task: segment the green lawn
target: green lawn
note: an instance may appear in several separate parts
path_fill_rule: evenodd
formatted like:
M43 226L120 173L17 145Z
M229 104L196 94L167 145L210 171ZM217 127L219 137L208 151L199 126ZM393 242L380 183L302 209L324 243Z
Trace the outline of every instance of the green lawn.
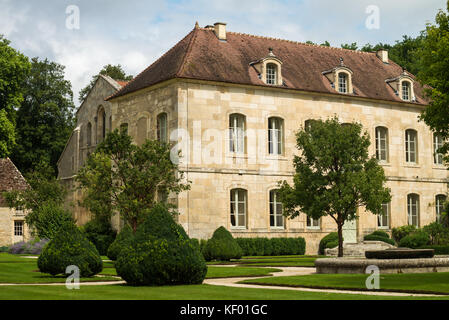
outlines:
M241 282L243 283L262 284L298 287L321 288L351 289L362 290L366 290L365 282L368 276L365 274L313 274L313 275L278 277L273 277L261 279L254 279ZM380 291L389 291L427 293L434 293L449 294L449 273L423 273L419 274L385 274L380 276Z

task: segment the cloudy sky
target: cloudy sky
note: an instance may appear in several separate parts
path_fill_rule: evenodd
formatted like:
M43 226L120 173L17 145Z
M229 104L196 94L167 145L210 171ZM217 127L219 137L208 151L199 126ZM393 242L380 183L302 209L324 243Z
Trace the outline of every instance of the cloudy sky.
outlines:
M31 57L48 58L66 66L66 76L72 83L76 104L78 104L78 93L105 64L121 64L128 73L136 75L181 39L193 28L196 20L202 27L219 21L228 23L227 29L231 31L302 41L321 43L327 40L334 46L355 42L361 45L368 43L393 43L404 35L415 36L425 28L426 23L433 22L437 10L446 8L446 0L280 0L276 1L264 0L128 0L0 0L0 33L13 42L12 46ZM79 30L76 24L76 8L79 8Z

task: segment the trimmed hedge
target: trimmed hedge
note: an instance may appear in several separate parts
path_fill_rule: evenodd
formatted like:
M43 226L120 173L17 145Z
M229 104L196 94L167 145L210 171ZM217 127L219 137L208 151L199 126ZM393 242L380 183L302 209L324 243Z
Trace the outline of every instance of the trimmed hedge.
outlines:
M56 235L44 248L37 262L39 270L44 273L48 273L54 276L60 274L65 274L67 266L76 265L80 270L80 277L90 277L101 272L103 268L102 260L96 248L74 224L66 224L60 228Z
M384 231L380 230L377 230L373 232L369 235L371 235L383 237L389 239L390 239L390 237L388 233Z
M420 231L419 231L406 236L401 239L399 243L399 247L405 247L413 249L415 249L429 244L430 240L430 238L428 234L424 232Z
M117 234L112 228L110 221L103 221L94 219L88 222L84 225L83 229L86 234L87 238L94 244L101 255L107 255L108 249L113 242L115 241Z
M419 249L434 249L435 255L449 255L449 245L427 245L419 247Z
M320 255L324 255L325 253L325 249L330 248L336 248L334 247L338 246L338 233L336 232L332 232L322 238L319 244L319 253Z
M381 241L390 244L394 246L395 245L395 241L391 239L387 238L383 237L385 236L380 236L372 234L370 234L365 236L364 235L364 240L369 241Z
M121 232L117 235L115 239L108 248L107 255L110 260L115 261L117 260L118 255L123 247L128 245L133 235L131 227L127 225L125 225Z
M305 253L306 243L303 237L298 237L296 238L236 238L237 242L242 249L244 256L266 256L289 255L304 255Z
M212 238L208 240L204 248L203 252L204 258L208 261L216 260L221 261L228 261L232 259L239 259L243 256L243 252L237 241L233 238L232 234L222 226L214 231Z

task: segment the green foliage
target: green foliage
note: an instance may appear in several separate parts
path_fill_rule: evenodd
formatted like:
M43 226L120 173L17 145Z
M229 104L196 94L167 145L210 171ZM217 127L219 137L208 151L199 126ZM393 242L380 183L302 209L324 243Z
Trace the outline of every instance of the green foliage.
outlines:
M430 238L430 245L445 245L449 244L449 232L448 228L443 225L443 224L436 222L430 224L423 227L422 230L428 234Z
M96 248L76 226L72 224L67 224L59 230L57 234L45 247L38 259L38 266L40 271L44 273L48 273L54 276L60 274L65 274L67 266L76 265L80 270L81 277L90 277L102 271L103 266L101 258Z
M324 255L325 253L325 249L329 248L333 248L337 246L338 246L338 233L336 232L332 232L322 238L319 244L319 253L320 255ZM337 245L334 245L335 242L337 242Z
M113 65L109 64L103 67L103 68L99 73L99 74L108 76L115 80L119 80L126 81L132 80L133 76L131 75L127 75L120 64L118 65ZM91 82L84 88L79 92L79 102L82 103L88 95L90 91L91 91L97 80L99 75L95 75L94 77L93 75Z
M349 44L343 44L342 43L341 48L351 50L357 50L358 46L356 42Z
M380 230L377 230L371 233L371 235L373 235L383 237L389 239L390 237L388 233L384 231Z
M13 124L8 118L7 113L5 109L0 109L0 158L7 158L10 154L16 143L15 136L15 129Z
M103 220L97 219L93 219L84 225L83 229L86 234L87 238L93 243L101 255L107 255L109 246L115 241L116 237L116 231L113 230L111 225L110 220L104 219Z
M204 280L207 272L207 267L198 245L198 241L190 240L184 230L173 219L167 208L161 205L158 205L151 209L145 222L140 226L128 245L122 247L118 256L115 266L118 274L130 285L156 285L199 284ZM168 225L160 225L161 222Z
M117 258L120 252L123 247L127 247L131 242L133 237L133 233L131 228L127 225L125 225L121 232L117 235L115 239L110 245L107 251L107 255L109 259L114 261L118 259Z
M305 248L306 244L304 238L300 237L295 238L236 238L237 242L242 249L244 256L267 256L290 255L303 255L305 252Z
M297 134L297 145L300 155L294 158L295 173L293 188L285 180L281 185L279 194L284 205L284 213L292 219L302 212L311 218L318 219L324 216L329 216L336 222L338 231L341 236L344 222L353 220L357 218L357 208L363 206L366 210L375 214L382 214L382 204L391 201L390 190L384 186L386 182L385 172L374 157L369 157L368 150L370 139L367 132L362 132L362 125L357 123L342 125L336 117L324 121L316 119L308 130L300 130ZM343 254L343 242L340 235L339 244L339 257Z
M421 231L417 231L402 238L399 242L399 247L405 247L415 249L429 244L430 240L429 235L425 232Z
M435 256L436 255L449 255L449 245L445 244L447 245L425 245L418 248L421 249L434 249Z
M211 239L208 240L204 251L205 258L209 261L215 260L222 261L228 261L232 259L240 259L243 253L242 250L236 240L233 238L231 233L222 226L216 229Z
M395 241L391 239L387 238L386 237L372 234L370 234L365 236L364 235L364 240L369 241L382 241L389 244L394 245L395 245Z
M157 196L158 190L177 193L189 189L189 185L182 183L184 176L178 169L178 165L171 161L171 151L169 145L155 140L147 140L141 147L132 143L132 138L124 131L115 130L107 135L105 139L88 159L85 166L79 171L76 180L84 191L85 196L82 205L87 208L96 216L101 214L112 213L112 206L132 228L134 232L144 220L149 209L153 208L158 203Z
M413 225L405 225L407 226L403 226L395 228L392 229L392 235L394 240L398 243L400 242L402 238L409 235L417 230L417 228Z
M58 160L74 127L75 121L73 113L74 109L73 96L70 82L65 79L64 66L46 59L41 61L37 58L33 58L31 62L31 70L26 79L24 90L24 99L17 111L16 130L16 145L11 158L21 172L25 173L32 172L40 163L48 163L56 172Z
M9 247L5 246L1 246L0 249L0 253L4 253L9 251Z
M25 218L27 224L33 226L34 234L40 238L45 239L53 239L57 234L62 226L64 226L67 224L74 224L74 221L70 212L52 202L48 202L40 206L36 209L30 212Z

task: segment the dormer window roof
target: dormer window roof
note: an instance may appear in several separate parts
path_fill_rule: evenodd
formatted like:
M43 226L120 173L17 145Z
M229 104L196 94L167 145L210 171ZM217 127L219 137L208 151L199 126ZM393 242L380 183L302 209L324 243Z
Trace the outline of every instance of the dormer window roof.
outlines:
M251 66L254 67L260 78L265 84L270 85L281 86L283 85L282 74L282 61L277 57L275 55L272 48L269 48L269 52L267 56L259 60L250 63Z
M353 94L354 92L352 84L352 77L353 73L351 69L344 64L343 58L340 58L340 62L338 66L326 71L322 72L322 73L329 81L334 89L338 92L344 94Z
M401 100L405 101L416 102L416 98L414 92L414 79L404 70L401 75L395 78L385 80L388 85L394 90L395 94L401 98Z

